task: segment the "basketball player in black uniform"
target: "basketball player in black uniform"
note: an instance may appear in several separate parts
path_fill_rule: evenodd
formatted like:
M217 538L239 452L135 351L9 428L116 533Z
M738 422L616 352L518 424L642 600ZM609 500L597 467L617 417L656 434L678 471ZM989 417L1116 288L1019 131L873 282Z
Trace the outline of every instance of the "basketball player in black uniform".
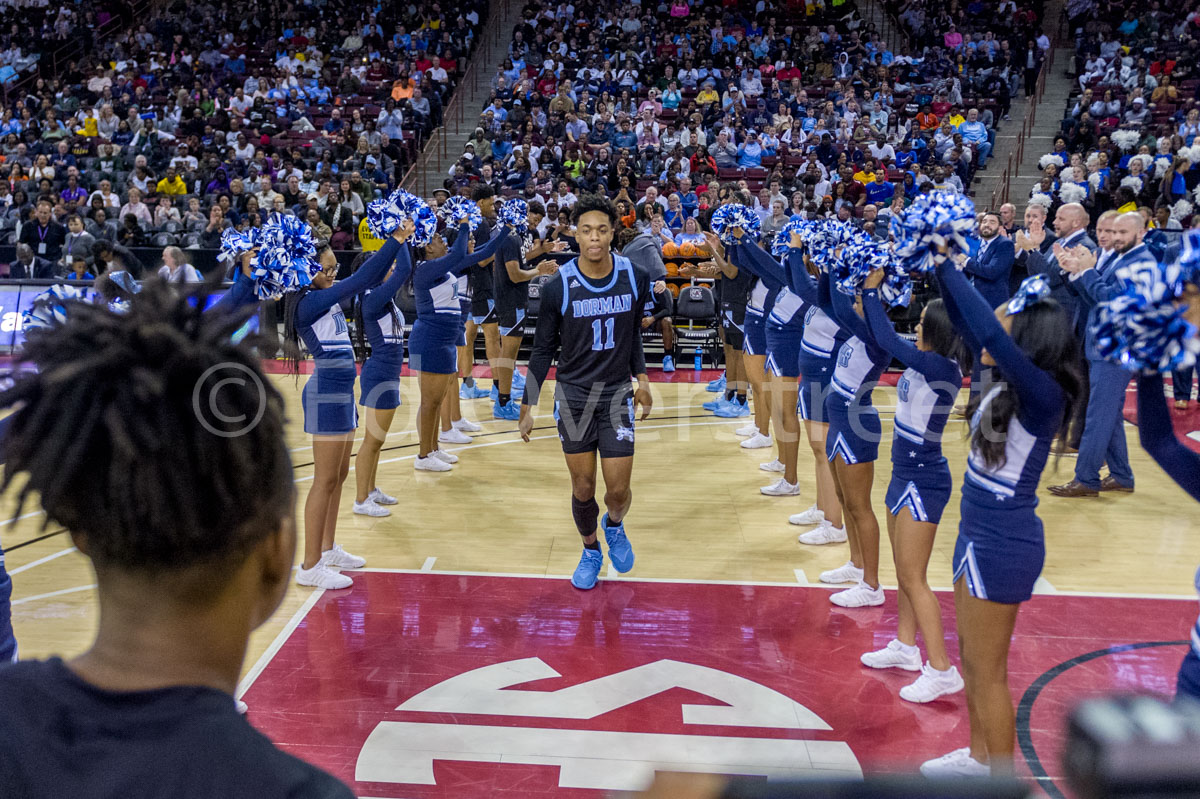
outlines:
M537 268L526 268L526 258L533 259L551 252L561 252L567 250L567 242L560 241L541 240L537 232L537 227L545 216L545 207L537 201L528 204L528 229L524 237L510 237L499 249L494 259L494 273L495 311L500 337L500 358L494 365L494 382L498 387L492 415L497 419L518 420L519 408L511 400L512 390L523 391L523 381L518 377L514 383L514 371L524 333L529 281L541 274L551 274L558 266L551 261L544 262Z
M493 394L498 393L497 366L500 356L500 338L495 309L492 262L495 258L490 258L467 270L468 284L471 296L470 316L465 323L465 343L459 350L459 371L464 387L460 392L460 398L469 399L487 397L489 392L476 388L474 380L471 376L474 363L475 343L478 332L482 328L485 340L485 353L492 371L493 385ZM496 217L494 188L486 183L479 183L473 187L471 197L478 205L484 220L474 234L474 240L482 242L490 240Z
M606 487L605 502L607 512L601 521L613 566L621 573L631 570L635 557L624 531L623 519L632 501L630 486L634 447L634 417L640 405L642 420L648 417L652 404L641 339L641 321L650 290L649 278L637 272L627 258L612 253L611 246L618 217L614 204L604 196L583 195L573 209L580 254L543 285L533 351L519 419L519 432L527 442L534 425L533 410L553 360L558 356L555 404L558 429L572 483L572 512L585 547L571 584L585 590L595 587L603 561L597 536L596 455L598 451ZM633 375L638 381L636 390L630 386Z

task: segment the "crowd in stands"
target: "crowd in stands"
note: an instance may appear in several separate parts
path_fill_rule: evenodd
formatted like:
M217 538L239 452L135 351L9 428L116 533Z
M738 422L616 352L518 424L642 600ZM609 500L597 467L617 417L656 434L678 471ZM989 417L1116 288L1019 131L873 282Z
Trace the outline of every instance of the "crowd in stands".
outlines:
M546 205L548 225L584 191L603 190L616 199L627 225L646 230L658 212L678 236L688 218L704 218L734 186L748 190L768 231L795 214L857 219L873 227L931 188L968 191L976 170L985 166L994 143L996 126L1008 116L1012 98L1040 68L1049 42L1040 32L1038 11L1012 2L972 2L966 10L915 0L896 10L898 22L914 28L905 52L891 52L875 26L865 23L852 2L767 7L763 4L679 2L628 4L604 0L584 6L530 4L525 7L473 138L451 170L446 186L455 192L480 182Z
M97 271L113 255L129 261L128 247L216 248L224 228L258 226L277 213L304 217L339 249L356 249L366 203L397 185L425 134L441 123L441 113L472 50L488 6L478 0L449 0L428 4L363 5L343 0L258 4L210 0L198 3L173 2L149 19L132 20L53 73L41 68L35 81L7 94L0 122L0 243L27 245L31 251L9 269L14 277L32 263L31 276L63 275L75 271L74 256L83 252L85 273ZM31 46L43 47L78 23L90 30L112 14L87 2L57 8L39 0L30 8L5 6L0 19L12 23L0 64L18 66Z
M1104 210L1141 211L1153 229L1161 231L1180 230L1192 224L1200 176L1200 104L1200 74L1196 71L1194 54L1200 42L1200 14L1190 6L1115 0L1075 0L1067 5L1068 24L1076 49L1074 66L1078 86L1068 103L1058 139L1039 162L1043 178L1034 186L1014 186L1014 193L1053 211L1066 202L1081 202L1095 220ZM1160 258L1173 237L1153 234L1147 240Z

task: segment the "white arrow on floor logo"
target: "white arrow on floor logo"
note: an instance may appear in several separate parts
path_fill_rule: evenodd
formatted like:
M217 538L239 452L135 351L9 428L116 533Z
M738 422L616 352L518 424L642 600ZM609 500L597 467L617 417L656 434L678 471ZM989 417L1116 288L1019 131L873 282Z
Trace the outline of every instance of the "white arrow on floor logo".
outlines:
M720 736L686 735L383 721L371 732L358 757L355 778L359 781L434 785L434 760L560 766L558 787L609 790L637 790L647 785L656 769L787 778L803 776L862 776L858 761L845 742ZM803 705L761 684L716 669L672 660L662 660L554 691L505 690L512 686L562 676L539 658L526 658L479 668L441 682L406 701L396 709L405 711L588 720L674 688L683 688L725 702L725 706L682 704L682 723L757 728L831 730L825 722Z

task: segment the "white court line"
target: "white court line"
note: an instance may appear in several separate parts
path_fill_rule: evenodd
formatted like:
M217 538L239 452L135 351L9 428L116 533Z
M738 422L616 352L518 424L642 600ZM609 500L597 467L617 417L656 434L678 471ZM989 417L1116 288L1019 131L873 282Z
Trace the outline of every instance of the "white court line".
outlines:
M90 584L72 588L64 589L14 600L10 604L15 606L34 601L72 593L85 591L96 588L96 584Z
M312 593L302 604L264 652L240 682L235 692L235 696L239 698L247 691L299 625L305 616L323 594L326 589L315 589Z
M1196 441L1200 441L1200 431L1193 431L1188 433L1187 432L1187 437L1191 439Z
M1039 576L1035 582L1033 589L1033 594L1057 594L1058 592L1056 588L1043 576Z
M7 570L10 576L19 574L34 567L72 553L78 550L73 546L68 548L13 569Z
M803 569L799 568L795 568L794 572L797 582L801 585L808 586L809 582L805 573Z
M0 522L0 527L5 526L24 519L44 514L44 510L40 510L28 513Z
M421 572L428 572L433 570L434 565L437 561L437 557L431 556L426 558L421 568Z

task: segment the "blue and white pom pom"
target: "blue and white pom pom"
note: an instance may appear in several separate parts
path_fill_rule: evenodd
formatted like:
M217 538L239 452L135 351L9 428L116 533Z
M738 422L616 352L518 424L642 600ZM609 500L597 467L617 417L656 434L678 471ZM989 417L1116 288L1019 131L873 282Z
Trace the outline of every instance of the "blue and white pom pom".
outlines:
M787 253L790 248L791 237L793 233L799 233L803 239L806 230L809 224L806 220L793 218L777 233L771 245L771 254L777 258L781 258Z
M1052 291L1045 276L1039 274L1024 278L1017 291L1009 301L1007 305L1007 311L1009 315L1020 313L1025 309L1049 297Z
M216 260L227 266L237 264L244 253L261 245L261 231L257 228L250 228L245 231L239 231L231 226L223 232L221 238L221 248Z
M917 197L894 227L897 242L896 253L903 267L910 272L929 272L952 255L969 252L968 237L977 237L976 211L972 201L966 196L953 192L935 191Z
M1132 370L1166 373L1193 367L1200 352L1200 332L1184 318L1182 311L1172 301L1164 280L1149 294L1131 284L1123 294L1100 304L1097 319L1091 331L1101 356Z
M439 210L443 220L447 225L453 225L465 218L468 222L470 230L473 234L483 221L482 214L476 202L461 196L456 196L448 199L443 203Z
M374 200L367 205L366 214L368 227L374 237L381 239L386 239L398 228L407 217L405 212L398 202L398 190L388 197Z
M828 271L834 288L844 294L855 296L871 269L872 258L879 246L869 236L858 235L841 244L835 256L827 259L829 266ZM839 235L835 230L834 235Z
M31 306L22 313L22 329L27 332L31 330L45 329L66 322L67 303L74 301L84 301L86 296L83 290L66 284L59 284L51 287L35 297Z
M1190 284L1200 286L1200 231L1190 230L1182 236L1180 254L1173 270L1167 269L1167 280L1175 297L1182 296L1185 285Z
M258 298L264 300L280 299L286 294L311 284L313 278L320 270L315 243L310 226L295 216L285 216L264 226L261 232L261 245L252 268L252 276Z
M733 229L741 228L754 239L758 238L761 228L761 221L752 209L744 205L733 203L721 206L713 214L710 223L713 231L724 244L729 245L734 244Z
M516 234L524 236L528 229L528 204L520 198L513 198L502 202L497 213L499 221L503 224L513 228Z

